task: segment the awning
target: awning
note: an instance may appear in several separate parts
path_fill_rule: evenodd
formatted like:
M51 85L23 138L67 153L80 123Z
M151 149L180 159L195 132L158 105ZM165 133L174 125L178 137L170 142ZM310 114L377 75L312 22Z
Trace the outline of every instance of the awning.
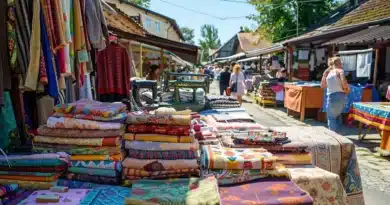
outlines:
M240 57L244 57L246 54L243 52L239 52L241 53L238 53L234 55L226 57L216 58L215 61L230 60L240 58Z
M254 61L259 61L260 60L260 56L256 56L258 57L253 57L242 59L237 61L237 63L243 62ZM265 57L266 56L261 57L264 59L267 58L269 58L269 56Z
M358 44L362 44L381 43L390 40L390 25L382 25L384 26L379 26L373 27L360 31L344 36L331 40L325 43L322 44L324 45L339 45Z
M247 57L253 57L262 55L269 54L276 52L280 52L284 49L282 44L275 44L267 48L264 48L251 51L248 52Z

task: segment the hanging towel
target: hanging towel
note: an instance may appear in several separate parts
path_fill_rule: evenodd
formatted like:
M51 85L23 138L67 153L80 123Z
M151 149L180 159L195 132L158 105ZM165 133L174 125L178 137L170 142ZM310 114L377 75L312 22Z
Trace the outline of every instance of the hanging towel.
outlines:
M343 70L346 71L355 71L356 69L357 59L357 55L355 54L351 54L353 55L342 55L340 56L343 66Z
M84 83L82 87L81 87L79 91L80 97L79 99L86 99L93 100L92 93L92 89L91 84L90 75L89 73L85 73L84 76Z
M366 53L361 53L357 54L357 74L356 72L357 77L368 77L368 79L371 75L372 54L372 52L368 52Z

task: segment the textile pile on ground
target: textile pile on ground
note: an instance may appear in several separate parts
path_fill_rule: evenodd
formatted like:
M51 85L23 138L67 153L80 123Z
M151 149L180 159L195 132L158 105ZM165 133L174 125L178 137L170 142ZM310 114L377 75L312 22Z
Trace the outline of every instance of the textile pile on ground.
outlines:
M198 162L199 154L199 145L197 140L190 135L191 111L187 110L183 111L173 111L166 108L159 108L152 113L144 112L132 112L128 114L127 123L127 132L124 136L125 143L125 147L128 153L128 157L123 161L122 165L124 169L122 175L124 179L129 180L145 179L168 178L194 175L199 177L199 166Z
M66 177L70 179L105 184L120 184L121 161L123 160L123 153L121 147L123 131L123 124L127 116L126 106L121 103L103 103L95 101L85 100L81 100L71 104L56 105L54 114L47 120L47 125L43 126L38 129L38 135L34 137L34 151L47 153L60 151L69 153L71 159Z
M258 96L259 100L258 100L261 104L272 105L276 104L276 95L274 91L273 91L271 87L271 83L269 82L261 82L259 88L258 92Z
M229 96L213 96L209 95L207 96L206 97L206 101L205 108L208 109L216 109L233 108L239 108L240 106L240 105L236 98Z
M47 189L51 187L56 185L57 179L65 173L69 162L69 155L65 153L53 153L49 154L44 154L22 155L12 155L5 157L0 157L0 184L17 184L20 188L33 189Z

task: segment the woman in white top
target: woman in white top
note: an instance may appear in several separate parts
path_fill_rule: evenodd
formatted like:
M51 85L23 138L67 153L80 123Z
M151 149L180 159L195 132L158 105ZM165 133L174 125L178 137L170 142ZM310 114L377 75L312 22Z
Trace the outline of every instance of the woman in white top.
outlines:
M343 112L346 100L346 96L350 91L350 89L342 68L342 63L340 57L333 57L328 60L328 64L329 68L324 72L321 82L321 88L327 88L327 106L326 108L328 124L328 128L333 131L337 131L339 124L338 118Z
M234 97L236 97L240 104L241 106L242 102L242 97L245 93L245 79L244 75L241 71L241 67L237 64L233 66L233 73L231 74L229 86L231 90L231 95ZM237 88L235 92L233 92L232 87L233 86L236 84Z

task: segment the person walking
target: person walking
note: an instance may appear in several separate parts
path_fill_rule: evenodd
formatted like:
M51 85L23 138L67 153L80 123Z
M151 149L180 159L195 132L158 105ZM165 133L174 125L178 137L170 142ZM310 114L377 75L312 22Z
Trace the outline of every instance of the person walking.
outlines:
M240 104L241 106L242 104L242 97L245 93L245 79L244 75L241 71L241 67L237 64L233 66L233 73L231 74L229 86L231 91L231 95L234 97L236 97Z
M344 109L345 104L347 95L350 91L350 89L342 68L342 63L340 57L333 57L328 60L328 67L323 74L321 82L321 88L327 88L327 105L326 109L328 125L329 129L336 132L340 124L338 119L342 113Z
M225 67L224 71L220 73L220 78L219 85L220 91L220 95L224 95L224 92L229 86L231 74L229 71L229 67Z

